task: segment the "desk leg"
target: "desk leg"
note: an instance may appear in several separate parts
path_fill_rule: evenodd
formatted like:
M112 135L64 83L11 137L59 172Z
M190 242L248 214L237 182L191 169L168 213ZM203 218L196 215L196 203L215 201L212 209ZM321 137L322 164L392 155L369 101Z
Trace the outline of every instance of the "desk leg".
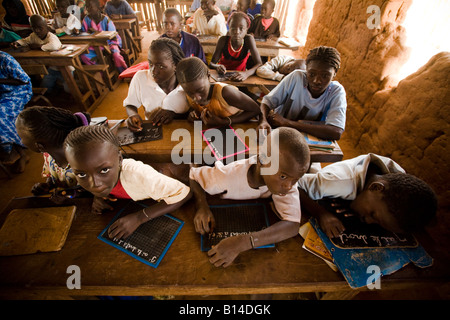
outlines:
M74 97L76 102L81 105L84 109L85 110L87 110L87 106L84 103L83 99L83 95L77 85L74 78L72 73L69 68L69 66L61 66L57 67L62 74L64 78L64 79L71 91L72 96Z

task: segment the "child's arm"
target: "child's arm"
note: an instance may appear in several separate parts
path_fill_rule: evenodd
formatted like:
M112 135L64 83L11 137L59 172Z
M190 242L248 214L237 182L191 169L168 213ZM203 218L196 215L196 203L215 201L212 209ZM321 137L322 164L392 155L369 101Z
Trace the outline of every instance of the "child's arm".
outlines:
M247 121L256 116L260 114L260 109L257 103L247 95L232 86L225 86L222 91L222 95L226 102L230 105L243 110L243 112L230 116L231 124L236 123L241 123Z
M126 105L126 110L128 117L126 123L127 127L132 131L134 132L141 131L142 129L142 120L138 112L138 108L134 106L130 105Z
M262 61L259 53L257 49L256 44L254 37L250 35L246 35L245 40L243 41L248 41L250 49L251 57L253 58L254 66L248 70L239 72L231 78L231 80L236 81L243 81L245 80L252 75L255 74L256 70L262 65Z
M207 202L205 191L203 189L194 179L190 179L190 187L195 199L196 209L196 213L194 217L194 221L195 231L203 235L212 231L215 227L215 220Z
M328 211L314 200L310 198L306 192L299 187L300 196L300 200L301 206L313 216L317 218L321 228L326 234L330 238L339 236L345 229L341 221L332 213Z
M218 40L215 50L215 51L212 57L209 66L211 66L209 67L217 70L219 74L223 74L226 72L226 68L224 65L218 64L222 54L222 52L226 47L227 43L227 38L225 37L220 37Z
M256 247L262 246L273 243L277 243L292 237L298 234L300 223L288 221L280 221L267 228L260 231L249 234L230 237L220 241L218 245L214 246L207 254L211 257L209 261L217 267L223 266L224 267L228 267L240 253Z
M268 116L271 112L272 111L265 103L261 103L260 108L260 114L259 121L258 130L265 130L267 131L267 135L271 130L271 126L268 121L267 118Z

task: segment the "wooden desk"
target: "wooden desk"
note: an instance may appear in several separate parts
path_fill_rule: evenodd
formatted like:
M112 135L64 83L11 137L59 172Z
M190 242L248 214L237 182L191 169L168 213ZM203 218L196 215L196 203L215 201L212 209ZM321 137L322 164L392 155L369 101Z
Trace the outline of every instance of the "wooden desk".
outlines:
M283 44L278 41L269 40L265 41L260 41L256 40L256 45L259 52L260 56L264 56L273 57L280 55L280 50L290 50L295 51L299 49L299 46L288 46ZM206 53L214 54L217 43L219 36L204 36L200 35L198 37L202 46L206 55Z
M320 259L301 248L303 240L298 236L276 244L276 248L250 250L239 255L232 265L225 269L214 267L208 260L207 254L200 251L200 235L196 233L192 221L194 214L194 200L189 201L172 215L185 223L177 237L157 268L152 268L96 238L124 204L121 200L114 203L115 211L101 215L90 214L91 199L76 199L77 211L62 251L9 257L0 257L0 297L4 299L59 299L74 296L135 296L168 295L182 296L189 295L217 295L316 292L327 292L323 298L350 298L367 289L352 290L339 272L334 272ZM420 269L410 265L389 276L383 276L381 280L381 290L401 289L406 290L419 290L448 284L450 279L448 251L441 247L426 246L421 242L430 255L435 259L433 267ZM0 225L2 225L8 213L14 208L46 207L54 205L44 198L13 199L0 215ZM67 274L67 268L72 265L79 266L81 275L81 289L68 290L66 283L71 273ZM209 198L209 204L225 203L217 198ZM278 219L271 213L269 217L272 223ZM309 218L304 214L303 220Z
M139 58L139 54L142 50L141 44L142 36L140 35L140 31L137 18L131 18L127 19L114 19L113 22L119 34L122 39L122 45L123 49L130 51L129 55L134 60L129 64L130 66Z
M113 39L117 36L118 32L113 32L105 31L103 32L97 32L91 35L65 35L59 38L63 44L70 43L84 44L88 44L93 47L98 58L98 62L97 65L91 66L84 65L84 69L87 71L91 70L92 67L93 71L100 71L105 73L104 80L109 90L113 90L119 84L118 71L114 64L114 63L108 61L104 54L103 50L111 55L110 47L109 49L108 41ZM102 69L97 69L98 66Z
M56 66L63 76L65 81L70 89L75 101L86 110L92 112L97 105L101 102L101 99L96 98L80 60L79 56L88 50L88 45L84 44L70 44L75 50L71 53L63 55L59 54L54 54L40 50L35 50L23 51L10 49L4 50L13 56L21 65L34 65L38 64L48 66ZM75 79L70 69L71 66L75 68L78 77L82 86L82 90L79 89L79 84L75 82Z
M262 78L256 75L252 75L243 81L234 81L224 80L219 82L228 83L240 87L256 87L260 89L264 94L268 94L271 90L279 84L279 81ZM215 82L217 82L221 79L216 69L210 69L211 79ZM233 70L228 70L231 71Z
M196 125L186 120L175 120L170 123L163 126L163 137L161 140L146 142L123 146L123 151L132 158L143 161L145 163L153 163L157 162L170 163L174 162L172 156L172 150L180 151L180 159L190 158L190 163L201 163L200 161L204 160L205 151L209 155L209 148L206 143L202 138L200 131L208 128L201 124L199 120ZM255 129L257 128L257 121L238 124L233 124L232 127L237 131L239 136L244 139L250 150L244 155L247 157L257 154L258 146L258 134ZM338 147L333 152L311 151L311 162L334 162L342 160L343 156L342 150ZM172 142L172 135L177 128L181 130L177 132L184 133L187 137L183 136L179 138L175 135ZM184 154L187 150L191 150L188 155ZM108 121L112 126L114 121Z

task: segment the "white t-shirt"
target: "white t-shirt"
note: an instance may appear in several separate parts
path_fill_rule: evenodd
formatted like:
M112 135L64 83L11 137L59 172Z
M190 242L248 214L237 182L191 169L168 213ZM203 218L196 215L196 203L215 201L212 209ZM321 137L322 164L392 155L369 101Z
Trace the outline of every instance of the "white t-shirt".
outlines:
M305 71L299 70L295 70L283 79L270 93L263 97L262 103L264 103L277 113L290 120L300 120L323 121L328 125L333 125L345 130L346 113L347 105L345 89L338 81L332 81L319 98L313 98L307 87L308 83Z
M122 162L122 169L120 175L120 181L127 194L135 201L147 199L152 199L158 201L164 200L168 204L174 204L184 199L190 193L190 188L181 182L165 175L157 171L149 165L143 163L143 162L132 159L124 159Z
M350 159L333 163L325 167L315 174L307 173L298 181L298 185L302 189L314 200L318 200L326 197L333 198L341 198L345 200L354 200L359 193L364 189L368 167L371 163L376 165L380 169L383 174L400 172L405 173L405 170L395 162L389 158L370 153Z
M208 22L205 16L203 11L200 7L195 12L193 16L194 28L198 31L200 35L212 35L223 36L227 34L228 30L227 31L226 21L224 16L222 12L219 8L215 7L216 11L218 11L218 14L213 16Z
M50 32L48 32L46 37L42 40L33 32L27 38L21 39L17 41L21 46L27 46L31 44L36 44L41 45L41 49L44 51L55 51L60 49L62 45L58 37L54 34Z
M131 105L137 107L144 106L145 110L146 118L149 113L159 107L179 113L183 113L188 112L189 108L183 88L179 85L172 91L168 94L165 93L154 80L150 70L139 70L133 77L131 81L127 97L123 102L123 106Z
M195 180L208 194L212 195L221 194L221 198L226 199L239 200L243 200L263 198L267 198L271 196L276 209L282 220L290 221L299 223L301 217L300 202L298 188L294 185L288 193L284 196L272 195L267 186L262 186L256 189L249 186L247 178L247 173L251 165L256 164L257 158L258 157L254 156L249 158L236 161L226 165L219 161L216 162L214 167L205 166L196 168L191 168L190 173L190 179Z

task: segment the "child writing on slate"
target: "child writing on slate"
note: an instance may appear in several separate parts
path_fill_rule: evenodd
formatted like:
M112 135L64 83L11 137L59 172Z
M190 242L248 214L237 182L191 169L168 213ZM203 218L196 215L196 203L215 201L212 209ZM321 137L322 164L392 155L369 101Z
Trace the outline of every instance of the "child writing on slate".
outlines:
M317 217L322 230L330 237L338 237L345 229L342 223L338 218L315 201L324 198L341 198L347 200L352 200L350 207L353 212L359 216L362 221L369 224L375 223L390 231L401 233L418 231L430 222L436 214L437 206L437 199L432 189L422 180L405 172L393 159L370 153L350 159L330 164L314 174L307 173L299 181L299 185L302 205L309 212Z
M209 78L209 70L202 60L196 57L190 57L184 59L177 65L176 74L178 81L183 88L186 94L188 103L193 110L189 113L188 120L193 121L198 120L202 120L205 125L214 126L222 126L245 122L259 114L258 106L256 102L233 86L223 83L210 83Z
M79 34L81 27L81 23L76 16L71 13L67 12L68 7L71 5L69 0L56 0L56 7L58 11L54 16L53 27L55 31L54 31L57 35L64 32L69 35L72 34Z
M113 238L126 238L130 235L142 224L152 219L175 210L191 198L190 188L179 181L164 175L160 173L150 166L133 159L123 159L119 150L120 146L116 136L106 126L89 126L76 128L67 137L64 144L66 158L70 164L80 186L94 195L92 207L92 212L99 214L105 209L113 209L107 200L115 198L130 199L136 201L151 199L159 202L143 209L120 218L112 224L108 230L108 237Z
M279 128L270 132L257 156L236 161L224 166L221 161L216 162L214 167L205 166L201 167L191 167L189 176L191 188L194 194L197 212L194 218L194 223L196 231L202 234L210 233L214 229L215 223L214 217L207 203L206 193L212 195L221 194L224 199L242 200L272 197L273 202L281 220L263 230L249 234L230 237L223 240L208 252L211 263L218 267L228 267L240 253L253 248L282 241L298 234L301 215L299 194L297 182L308 169L310 160L309 148L301 133L291 128Z
M210 63L210 67L216 69L221 74L225 74L227 70L234 70L239 71L231 77L230 80L235 81L243 81L255 73L256 69L263 64L256 46L253 36L247 34L247 31L250 25L250 20L247 15L241 12L236 12L231 15L229 26L229 35L223 36L219 38L216 48ZM251 54L253 66L247 70L247 62Z
M30 17L30 22L33 32L26 38L18 40L15 42L11 43L11 47L18 48L22 46L27 46L33 50L54 51L60 49L62 45L60 41L57 36L49 31L46 20L42 16L35 14Z
M279 22L277 18L272 17L273 12L275 8L275 0L264 0L261 7L261 14L255 17L252 21L249 29L247 34L252 34L257 39L271 40L275 40L280 37L280 27Z

